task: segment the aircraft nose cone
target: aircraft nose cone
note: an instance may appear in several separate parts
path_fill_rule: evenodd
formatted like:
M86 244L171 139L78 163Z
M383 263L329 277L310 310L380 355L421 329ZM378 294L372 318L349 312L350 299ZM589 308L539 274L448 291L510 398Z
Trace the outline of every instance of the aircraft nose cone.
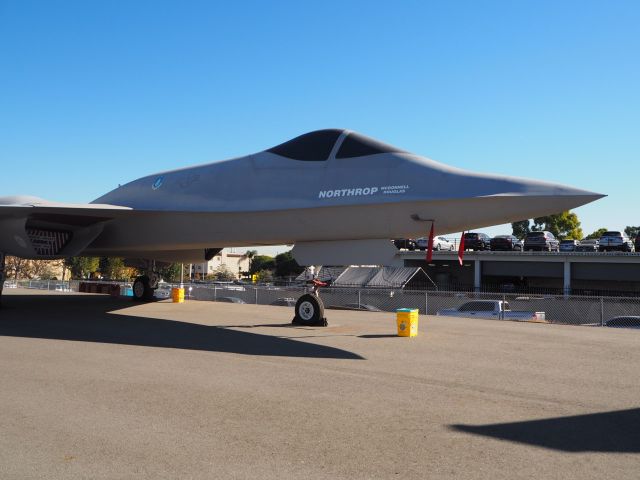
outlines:
M528 218L553 213L558 213L585 205L606 196L599 193L550 182L520 178L502 177L504 178L495 178L486 186L495 192L480 196L493 197L509 197L509 202L524 207L528 202L530 210L541 212Z
M603 194L576 188L570 186L543 181L518 178L504 178L502 179L497 179L493 186L497 191L491 195L521 196L534 197L552 197L563 203L570 202L579 202L571 208L600 199L607 196Z

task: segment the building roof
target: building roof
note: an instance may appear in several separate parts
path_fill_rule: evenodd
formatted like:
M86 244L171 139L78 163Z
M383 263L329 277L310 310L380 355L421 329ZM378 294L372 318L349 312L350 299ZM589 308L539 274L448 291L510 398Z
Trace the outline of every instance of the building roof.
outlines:
M349 267L333 282L334 286L364 287L383 288L403 288L413 279L418 279L426 283L429 280L426 274L420 267Z

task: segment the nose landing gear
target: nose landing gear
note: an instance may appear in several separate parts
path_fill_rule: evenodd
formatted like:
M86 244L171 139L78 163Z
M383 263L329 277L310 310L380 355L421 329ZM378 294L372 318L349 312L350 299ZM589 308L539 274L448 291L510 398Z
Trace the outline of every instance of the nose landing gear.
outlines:
M324 316L324 306L319 294L320 287L326 286L327 283L314 279L308 281L307 284L311 289L311 293L306 293L297 300L295 308L295 315L292 324L306 326L328 326L327 320Z

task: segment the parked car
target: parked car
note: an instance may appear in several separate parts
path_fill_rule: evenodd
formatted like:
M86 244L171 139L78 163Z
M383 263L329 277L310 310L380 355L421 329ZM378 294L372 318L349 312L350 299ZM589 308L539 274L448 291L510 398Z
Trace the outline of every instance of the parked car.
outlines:
M153 296L158 299L166 299L171 297L171 287L169 286L161 286L154 290Z
M493 237L490 241L490 249L493 251L522 251L523 245L522 241L513 235L500 235Z
M580 242L576 240L562 240L561 242L560 240L559 250L564 252L568 252L577 251L577 248L580 244Z
M435 236L433 244L433 249L437 251L443 250L448 251L455 251L455 244L444 237L440 236ZM415 240L416 246L419 250L428 250L428 238L422 237Z
M527 251L559 251L559 242L551 232L545 231L536 231L527 233L524 243L524 250Z
M228 303L245 304L246 302L240 298L236 297L217 297L216 301L221 302Z
M609 327L618 328L640 328L640 316L618 316L611 319L605 322L605 326Z
M416 249L416 244L415 240L411 239L394 239L393 242L397 249L406 249L412 251Z
M596 239L583 239L576 247L576 252L597 252L599 248L599 241Z
M295 307L296 303L296 299L294 298L287 297L285 298L279 298L269 304L275 306L280 306Z
M599 239L599 252L613 251L634 252L634 246L632 241L628 238L624 232L616 231L607 231Z
M471 250L475 251L484 250L489 250L491 238L487 234L479 232L468 232L464 234L464 244L465 250Z
M447 316L497 319L527 321L534 321L545 322L545 312L521 311L514 311L510 310L509 303L498 300L477 300L464 303L456 308L439 310L436 315Z

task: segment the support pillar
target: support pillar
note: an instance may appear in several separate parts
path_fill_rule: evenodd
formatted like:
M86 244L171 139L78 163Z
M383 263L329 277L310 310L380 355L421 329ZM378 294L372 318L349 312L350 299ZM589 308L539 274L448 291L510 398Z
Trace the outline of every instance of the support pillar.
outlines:
M563 278L563 292L565 297L568 297L571 293L571 263L567 260L564 261Z
M481 262L479 259L475 259L474 262L474 291L478 293L481 289Z
M5 275L5 261L6 257L4 253L0 251L0 305L1 307L2 290L3 290Z

